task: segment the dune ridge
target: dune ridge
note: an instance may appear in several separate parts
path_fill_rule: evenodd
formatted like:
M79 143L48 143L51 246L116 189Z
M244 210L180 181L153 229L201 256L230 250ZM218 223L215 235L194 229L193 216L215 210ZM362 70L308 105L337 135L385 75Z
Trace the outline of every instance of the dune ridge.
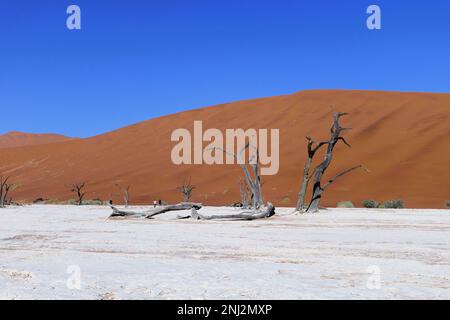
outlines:
M27 146L34 145L40 145L44 144L65 141L73 139L71 138L57 134L37 134L14 131L12 131L7 133L0 136L0 149L5 148L10 148Z

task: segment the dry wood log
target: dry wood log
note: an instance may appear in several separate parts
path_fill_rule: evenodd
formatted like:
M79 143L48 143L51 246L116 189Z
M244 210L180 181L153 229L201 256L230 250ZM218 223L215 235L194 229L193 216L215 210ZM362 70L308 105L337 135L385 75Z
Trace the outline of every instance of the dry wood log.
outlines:
M207 216L199 214L195 208L191 208L191 218L195 220L210 220L233 221L247 221L259 219L264 219L272 217L275 213L275 207L269 202L267 206L264 210L248 211L241 212L237 214L225 215L215 215Z
M182 202L182 203L171 205L161 206L161 207L145 211L139 212L125 210L121 210L111 205L110 206L113 211L109 218L120 217L144 217L149 219L157 215L165 213L170 211L185 210L189 210L193 208L198 210L202 208L202 205L198 203Z

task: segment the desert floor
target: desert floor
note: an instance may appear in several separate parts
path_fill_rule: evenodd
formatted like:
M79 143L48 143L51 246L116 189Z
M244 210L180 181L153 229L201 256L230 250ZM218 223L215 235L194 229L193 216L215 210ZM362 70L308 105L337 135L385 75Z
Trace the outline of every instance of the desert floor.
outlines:
M295 216L287 215L292 209L277 209L281 215L268 220L248 222L223 222L180 220L170 220L181 212L168 214L153 220L106 220L111 210L106 207L33 205L29 206L0 209L0 298L5 299L284 299L376 299L385 298L450 299L450 210L395 210L329 209L314 215ZM207 207L200 210L204 214L235 211L231 208Z

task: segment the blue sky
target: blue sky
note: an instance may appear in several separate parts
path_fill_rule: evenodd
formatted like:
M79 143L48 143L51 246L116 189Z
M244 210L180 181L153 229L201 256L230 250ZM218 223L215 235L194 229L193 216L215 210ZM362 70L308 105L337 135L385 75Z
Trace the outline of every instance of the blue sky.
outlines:
M375 0L371 1L357 0L140 0L0 0L0 107L2 111L0 133L15 130L30 132L52 132L81 137L91 136L151 118L184 110L236 100L285 94L307 89L355 89L442 92L450 91L450 2L446 0ZM366 28L366 8L373 3L382 8L382 31L371 31ZM82 30L71 31L66 28L66 9L71 4L79 5L82 12Z

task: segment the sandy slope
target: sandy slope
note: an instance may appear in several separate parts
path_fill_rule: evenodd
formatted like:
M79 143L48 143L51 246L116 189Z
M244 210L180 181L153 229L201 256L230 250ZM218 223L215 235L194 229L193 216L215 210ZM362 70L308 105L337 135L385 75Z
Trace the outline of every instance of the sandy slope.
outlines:
M242 171L236 166L176 166L171 163L170 152L174 144L169 141L172 129L181 128L192 129L194 120L203 120L204 128L279 128L281 137L280 171L278 175L264 178L265 199L281 205L294 205L305 158L305 135L310 134L318 140L327 137L330 125L330 106L352 114L342 122L353 129L346 136L354 148L350 149L342 145L337 148L334 164L327 174L330 176L345 168L362 163L368 166L372 173L356 172L344 178L327 191L324 205L335 205L337 201L351 200L359 206L363 199L373 198L379 201L398 198L404 199L408 207L444 208L446 200L450 199L450 94L365 92L367 91L305 91L290 95L225 104L181 113L150 120L106 134L87 139L40 146L3 150L0 159L0 172L9 173L20 186L14 193L16 199L31 201L39 197L54 199L66 199L72 196L64 189L65 184L81 180L89 181L89 198L120 199L114 183L132 184L132 200L138 203L148 203L155 199L162 199L172 203L180 199L176 187L189 175L197 187L194 200L214 205L231 203L239 200L237 184Z
M20 132L9 132L3 135L0 135L0 148L10 148L46 144L56 142L67 141L71 139L65 136L54 134L35 134Z
M265 221L242 222L168 221L170 216L162 216L157 220L113 221L104 219L111 213L108 208L100 207L27 206L28 207L0 209L0 298L63 299L171 299L175 298L224 299L393 299L450 299L450 215L445 210L390 210L332 209L316 215L294 216L281 216ZM74 270L80 270L80 290L67 287L68 279L74 280ZM204 214L234 212L232 208L202 208ZM281 209L278 213L288 213L293 209Z

